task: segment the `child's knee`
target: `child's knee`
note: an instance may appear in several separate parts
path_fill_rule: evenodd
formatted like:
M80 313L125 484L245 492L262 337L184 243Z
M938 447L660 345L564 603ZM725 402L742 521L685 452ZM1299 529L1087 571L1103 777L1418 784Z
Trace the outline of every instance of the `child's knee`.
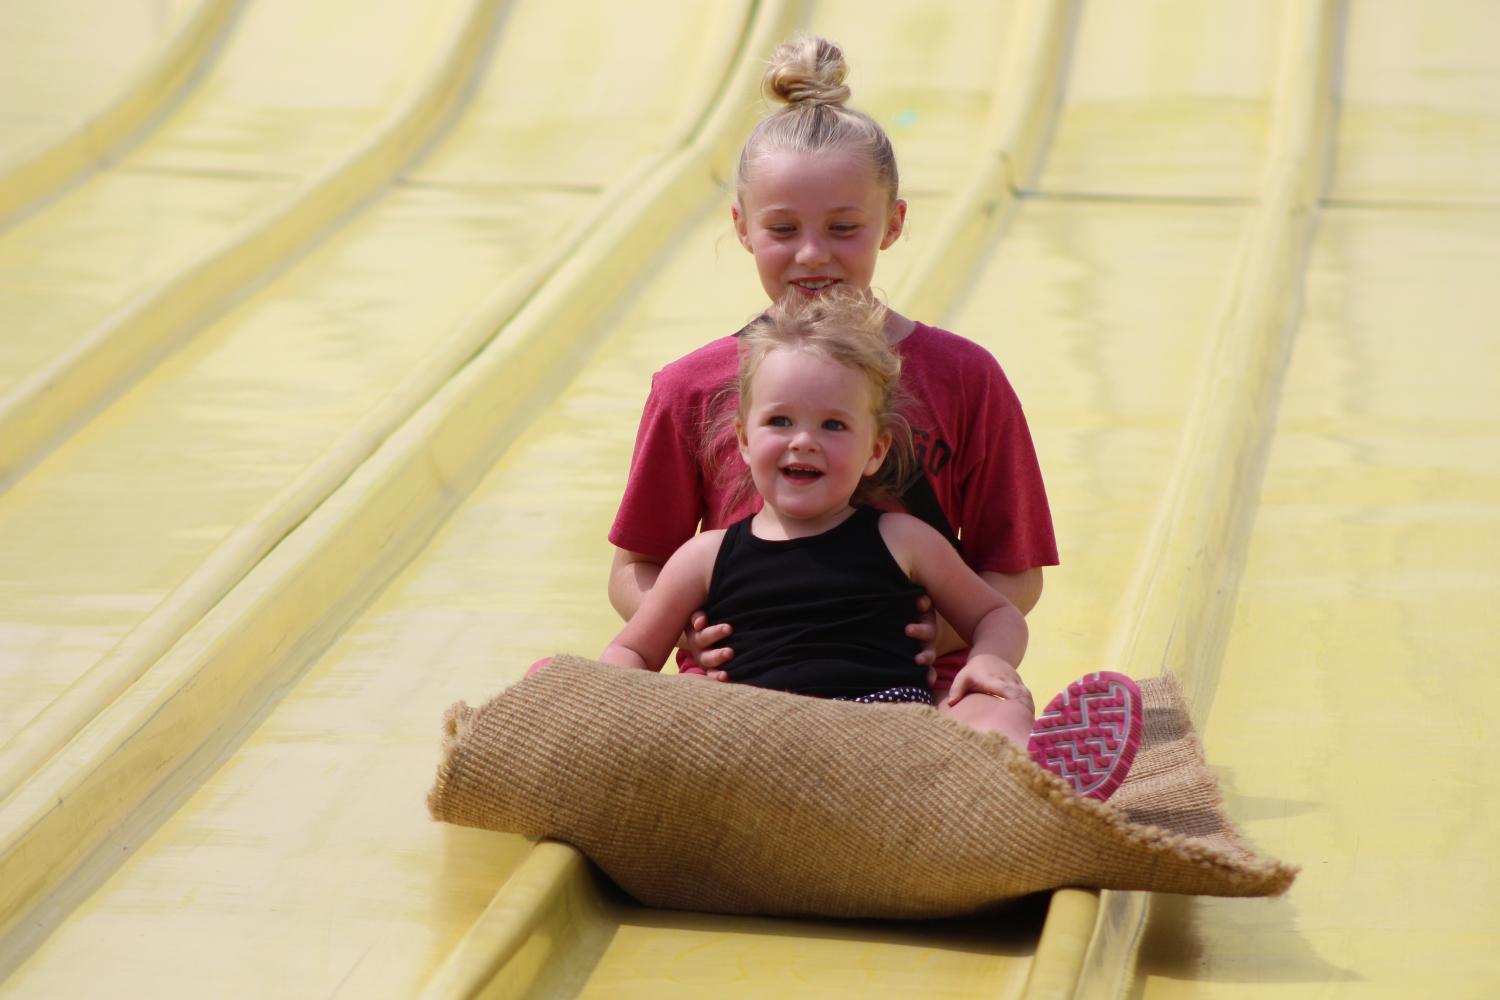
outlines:
M1034 719L1033 711L1023 702L982 693L972 693L950 706L946 700L947 692L943 692L943 699L938 701L939 709L943 714L980 732L997 732L1024 749L1028 740Z

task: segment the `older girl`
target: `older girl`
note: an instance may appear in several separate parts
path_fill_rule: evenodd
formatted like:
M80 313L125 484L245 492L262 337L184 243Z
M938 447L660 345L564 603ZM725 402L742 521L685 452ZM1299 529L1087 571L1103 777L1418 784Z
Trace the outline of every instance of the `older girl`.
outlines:
M839 47L823 39L802 39L780 46L763 81L767 94L784 105L757 125L742 149L731 216L740 242L752 254L762 286L773 303L787 294L815 298L836 287L868 290L879 254L901 236L907 210L890 139L872 118L847 106L846 65ZM1043 482L1021 405L993 356L969 340L889 311L883 334L903 362L918 475L891 505L915 514L958 548L965 562L997 594L1024 613L1040 597L1043 566L1057 564L1057 552ZM623 618L631 619L672 554L700 529L723 528L752 510L717 479L704 455L703 432L715 395L736 374L736 338L724 337L669 365L655 376L641 422L627 485L609 540L617 547L608 585L611 601ZM993 725L996 701L985 696L952 698L955 677L964 662L963 637L946 622L910 624L907 634L925 640L924 665L939 653L931 688L944 710L975 724ZM742 653L744 623L697 612L678 625L684 655L711 670Z

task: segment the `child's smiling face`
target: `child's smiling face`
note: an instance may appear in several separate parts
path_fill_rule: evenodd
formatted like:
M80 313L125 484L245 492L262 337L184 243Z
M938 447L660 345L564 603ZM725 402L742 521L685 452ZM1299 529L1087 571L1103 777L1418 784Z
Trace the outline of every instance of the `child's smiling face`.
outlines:
M811 297L840 282L867 290L874 276L877 254L897 240L904 224L906 202L892 199L865 158L835 148L816 153L774 152L757 159L732 213L740 242L754 255L762 286L773 302L792 289Z
M789 537L819 533L837 524L849 509L849 500L863 478L878 470L891 444L890 433L878 430L869 379L861 373L804 350L782 349L767 353L751 380L750 403L744 422L737 427L741 454L769 511Z

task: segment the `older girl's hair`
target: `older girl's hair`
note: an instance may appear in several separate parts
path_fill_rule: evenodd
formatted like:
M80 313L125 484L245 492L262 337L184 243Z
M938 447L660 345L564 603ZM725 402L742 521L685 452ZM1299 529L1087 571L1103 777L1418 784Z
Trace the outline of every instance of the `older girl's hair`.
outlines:
M879 183L887 190L891 204L898 200L899 177L892 144L882 127L865 113L844 106L851 92L843 82L849 69L838 45L823 38L797 37L780 45L773 53L761 87L769 99L785 104L758 123L745 143L738 165L737 194L741 199L754 161L772 152L814 153L829 149L847 150L868 160Z
M856 371L868 380L877 433L891 433L892 446L876 473L862 480L851 500L859 504L901 497L916 466L910 428L902 412L907 405L900 381L901 359L887 341L884 324L889 310L872 293L840 285L811 300L794 290L743 330L739 337L740 364L736 380L722 391L710 409L716 415L703 439L710 465L730 495L729 510L739 507L755 490L747 468L734 460L734 474L722 464L737 451L729 446L737 424L746 423L752 402L751 382L766 356L777 350L799 350Z

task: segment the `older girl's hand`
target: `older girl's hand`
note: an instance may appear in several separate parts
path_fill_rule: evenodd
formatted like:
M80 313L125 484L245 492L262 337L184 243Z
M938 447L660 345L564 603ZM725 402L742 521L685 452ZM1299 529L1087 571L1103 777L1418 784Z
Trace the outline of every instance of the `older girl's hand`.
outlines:
M693 664L710 677L720 675L716 679L727 680L727 675L722 668L733 656L732 648L715 645L732 635L732 627L727 623L709 624L705 613L701 609L694 612L678 644L679 648L688 654ZM700 673L696 671L684 670L683 672Z
M930 666L935 663L937 656L936 648L938 631L938 620L930 597L924 594L917 599L918 621L905 627L905 635L920 642L921 646L914 661L920 665Z

